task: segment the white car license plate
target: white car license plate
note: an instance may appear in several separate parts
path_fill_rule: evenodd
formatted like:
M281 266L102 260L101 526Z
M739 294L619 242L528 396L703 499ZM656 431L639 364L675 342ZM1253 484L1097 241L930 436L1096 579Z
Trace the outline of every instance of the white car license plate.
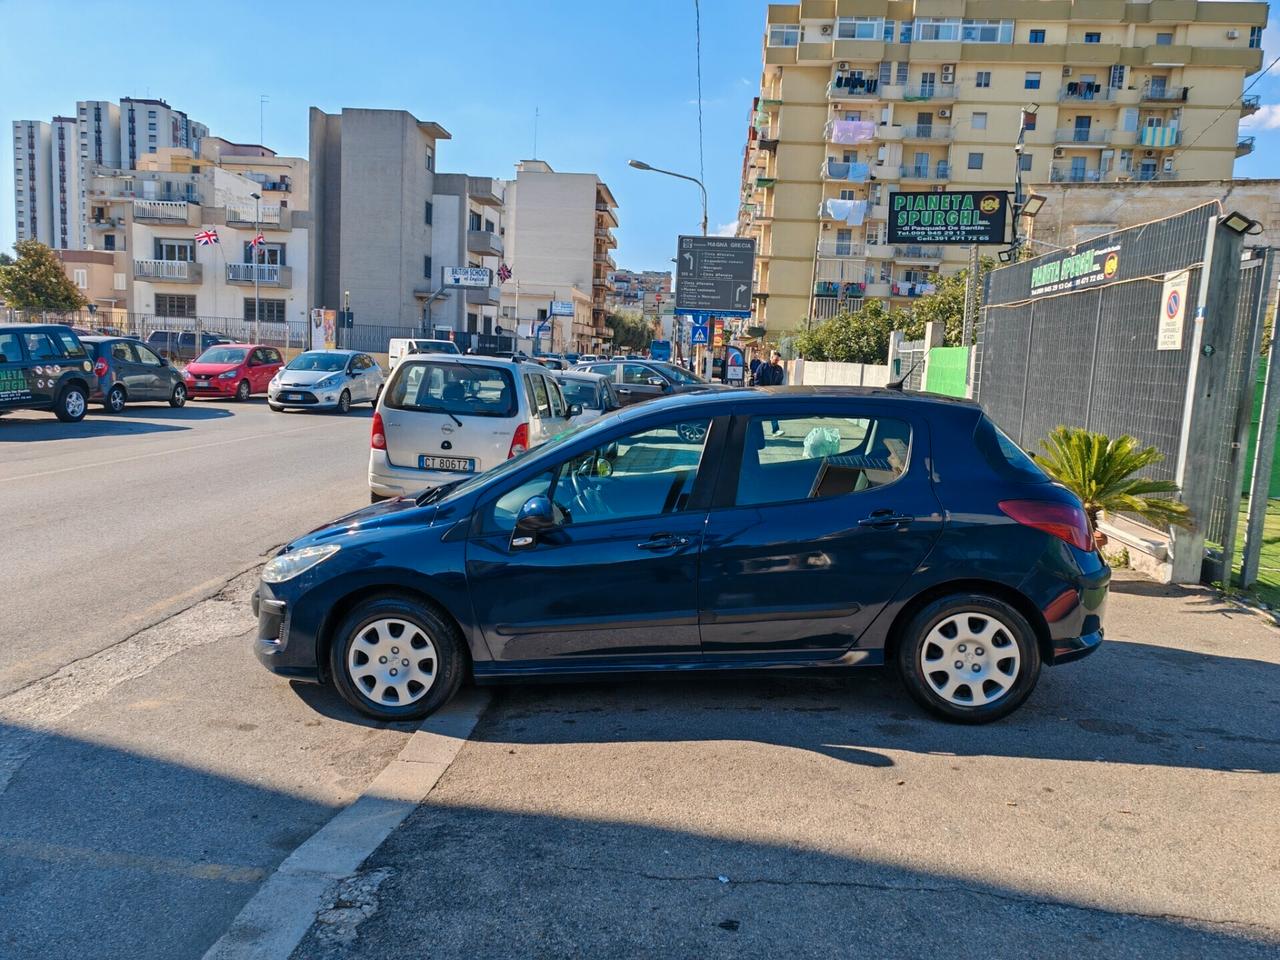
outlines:
M210 381L206 379L205 380L197 379L195 384L200 387L207 387L210 385Z
M284 398L287 400L296 401L300 401L303 399L302 394L298 393L289 393L291 394L286 394Z
M475 472L475 460L471 458L457 458L423 455L419 456L419 469L449 472Z

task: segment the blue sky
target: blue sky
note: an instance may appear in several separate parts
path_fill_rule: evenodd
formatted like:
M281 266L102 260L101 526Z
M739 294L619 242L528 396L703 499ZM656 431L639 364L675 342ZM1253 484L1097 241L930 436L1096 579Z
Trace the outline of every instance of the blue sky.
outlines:
M313 105L332 111L347 106L403 109L446 126L455 138L442 146L438 170L510 177L515 162L533 155L533 112L539 108L538 156L560 170L596 172L609 184L620 204L618 265L636 269L669 269L676 234L697 231L700 212L696 186L627 167L629 157L698 175L693 0L500 0L461 5L453 0L368 0L358 7L321 0L264 4L230 0L174 7L123 0L0 0L0 152L6 173L0 180L0 249L8 250L14 240L11 121L73 113L76 100L147 96L162 98L231 140L258 141L259 95L266 94L265 143L284 155L307 155L307 109ZM764 0L702 0L705 164L712 230L730 225L736 216L741 157L750 101L758 82ZM1237 176L1280 176L1280 72L1280 67L1254 88L1270 108L1253 119L1260 149L1237 164ZM1268 60L1280 53L1280 33L1274 18L1266 36Z

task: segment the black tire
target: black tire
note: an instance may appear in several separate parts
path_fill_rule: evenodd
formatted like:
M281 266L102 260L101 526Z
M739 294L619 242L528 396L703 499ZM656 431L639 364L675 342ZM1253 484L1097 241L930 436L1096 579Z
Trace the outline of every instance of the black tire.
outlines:
M285 408L279 405L268 403L270 409L275 412L283 412Z
M171 407L176 408L180 408L184 406L187 401L187 391L185 387L182 383L177 383L174 387L168 402Z
M465 670L465 656L462 637L455 624L432 607L419 601L394 595L382 595L360 602L336 628L330 648L329 669L335 687L343 698L358 711L375 719L391 721L421 719L436 711L452 698L460 686ZM414 652L425 654L429 647L413 645L424 639L434 646L434 657L424 657L415 667L430 663L433 680L417 698L402 704L373 699L369 693L381 690L376 679L353 677L348 665L351 648L362 637L375 637L374 651L387 646L388 670L402 668L393 666L396 657L412 661ZM384 620L399 620L410 626L398 635L380 638L375 625ZM361 656L376 669L364 652L358 649L353 659L359 660ZM409 681L404 688L412 693L414 681Z
M55 416L62 422L78 422L83 420L88 408L88 398L84 387L75 382L64 387L58 397L54 407Z
M376 410L378 404L383 390L383 386L379 385L376 390L374 398L370 402L372 408Z
M370 496L370 500L371 504L381 503L392 498L371 491Z
M344 415L350 412L351 404L351 399L350 392L344 389L340 395L335 411L337 414Z
M122 413L126 407L127 397L125 390L122 385L116 384L108 392L103 405L106 410L114 414Z
M1011 713L1023 703L1035 688L1042 663L1036 634L1025 618L1014 608L1000 599L983 594L963 593L939 598L921 609L905 627L897 648L896 662L902 682L913 699L932 714L954 722L974 724L990 723ZM956 628L947 621L959 618L970 629L990 630L991 641L977 640L977 644L988 643L989 649L975 645L961 652L944 650L937 642L947 640L944 631ZM977 665L974 675L983 686L978 698L995 697L986 703L964 703L975 699L975 688L966 673ZM951 699L944 696L934 685L949 687L949 677L956 680ZM927 669L929 661L946 652L945 662L937 660L936 669ZM1007 650L1009 655L1002 658L999 652ZM931 639L934 628L942 629ZM956 635L956 644L965 639Z
M248 401L251 395L251 388L248 380L243 380L238 384L234 399L239 402L243 402Z

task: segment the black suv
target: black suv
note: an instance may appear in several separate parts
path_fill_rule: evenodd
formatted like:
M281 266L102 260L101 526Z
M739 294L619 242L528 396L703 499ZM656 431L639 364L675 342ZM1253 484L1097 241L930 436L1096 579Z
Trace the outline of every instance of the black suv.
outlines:
M226 338L205 332L157 330L149 334L144 343L161 357L168 360L188 362L193 360L210 347L220 343L230 342Z
M707 381L700 376L674 364L662 361L628 360L593 361L579 364L572 369L578 372L585 371L606 376L613 382L620 401L625 406L653 399L666 394L691 392L712 389L722 389L723 385Z
M92 367L88 352L72 329L62 324L0 324L0 412L16 409L52 410L63 422L78 422L85 416L91 391Z

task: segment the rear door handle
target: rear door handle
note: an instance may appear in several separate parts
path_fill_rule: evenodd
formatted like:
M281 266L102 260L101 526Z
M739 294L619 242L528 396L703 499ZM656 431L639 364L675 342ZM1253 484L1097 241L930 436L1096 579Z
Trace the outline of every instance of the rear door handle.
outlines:
M898 514L889 509L876 510L866 518L858 521L858 525L864 527L887 528L911 523L915 518L909 515Z
M678 548L688 545L689 541L687 537L679 537L672 535L656 535L647 541L637 544L638 549L653 551L658 551Z

